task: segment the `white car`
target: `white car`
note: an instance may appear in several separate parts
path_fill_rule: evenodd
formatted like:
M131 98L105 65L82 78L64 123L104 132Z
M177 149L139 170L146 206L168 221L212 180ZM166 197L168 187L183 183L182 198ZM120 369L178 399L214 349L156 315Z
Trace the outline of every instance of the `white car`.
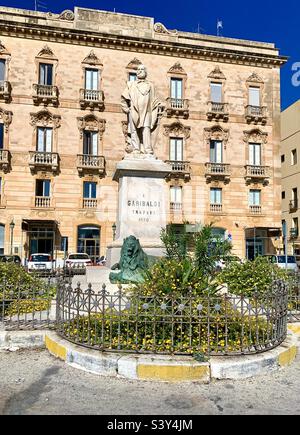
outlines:
M93 264L88 254L82 253L70 253L67 258L65 264L67 269L77 270L75 269L85 268L86 266L90 266Z
M37 253L31 255L28 262L27 267L28 272L31 273L36 272L36 273L40 272L49 273L53 271L54 267L54 260L52 260L52 258L50 254L41 253Z

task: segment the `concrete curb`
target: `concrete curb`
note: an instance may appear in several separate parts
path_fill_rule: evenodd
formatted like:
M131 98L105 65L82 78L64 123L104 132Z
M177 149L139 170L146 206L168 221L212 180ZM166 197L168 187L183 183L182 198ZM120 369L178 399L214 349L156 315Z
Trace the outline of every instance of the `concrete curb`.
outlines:
M299 343L298 337L293 332L289 332L287 338L283 344L276 348L267 352L255 355L230 357L211 357L208 363L197 363L193 357L155 355L140 355L108 353L85 349L62 339L55 332L46 332L45 342L47 348L51 354L63 360L69 365L96 374L108 376L117 376L132 379L175 382L182 381L188 381L208 383L212 380L228 379L237 380L262 375L289 365L293 362L297 355Z
M45 346L44 341L45 343L45 331L35 330L37 331L0 331L0 351L16 351L21 349L40 348Z

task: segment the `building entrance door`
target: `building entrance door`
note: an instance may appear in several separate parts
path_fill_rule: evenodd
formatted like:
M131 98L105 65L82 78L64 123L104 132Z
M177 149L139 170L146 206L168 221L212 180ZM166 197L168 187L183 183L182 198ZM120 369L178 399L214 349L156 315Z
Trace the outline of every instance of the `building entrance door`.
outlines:
M264 254L264 241L261 239L246 239L246 258L249 260L254 260L256 257Z
M32 228L28 231L29 239L29 255L40 253L50 254L53 258L54 241L55 233L52 228L40 227Z
M100 228L96 226L80 226L78 229L78 253L84 253L88 254L94 263L100 256Z

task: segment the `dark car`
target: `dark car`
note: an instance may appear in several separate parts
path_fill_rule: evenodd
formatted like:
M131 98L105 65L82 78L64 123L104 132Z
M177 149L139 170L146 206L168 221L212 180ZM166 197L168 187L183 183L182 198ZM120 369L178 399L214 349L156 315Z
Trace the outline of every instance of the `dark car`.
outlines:
M0 255L0 262L10 263L21 264L21 258L17 255Z

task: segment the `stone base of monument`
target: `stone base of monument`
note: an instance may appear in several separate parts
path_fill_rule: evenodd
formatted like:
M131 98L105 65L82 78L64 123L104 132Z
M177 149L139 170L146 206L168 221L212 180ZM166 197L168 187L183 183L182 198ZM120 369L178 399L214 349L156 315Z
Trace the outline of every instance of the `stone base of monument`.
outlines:
M106 290L111 294L116 293L119 289L117 284L112 284L109 279L109 275L111 272L110 268L106 267L91 267L86 267L85 285L92 284L93 290L97 292L101 291L103 284L105 284ZM130 285L126 284L122 284L122 289L125 289ZM83 289L83 283L82 286Z

